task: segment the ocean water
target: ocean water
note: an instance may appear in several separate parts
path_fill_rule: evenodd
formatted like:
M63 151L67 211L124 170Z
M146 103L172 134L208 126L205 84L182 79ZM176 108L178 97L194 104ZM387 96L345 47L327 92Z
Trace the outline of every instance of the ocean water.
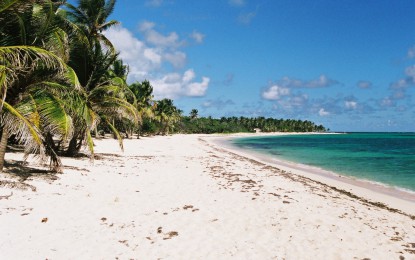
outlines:
M280 159L317 167L334 172L338 174L375 182L394 187L401 188L415 192L415 133L349 133L347 134L324 134L273 136L268 136L233 139L233 144L241 148L253 150Z

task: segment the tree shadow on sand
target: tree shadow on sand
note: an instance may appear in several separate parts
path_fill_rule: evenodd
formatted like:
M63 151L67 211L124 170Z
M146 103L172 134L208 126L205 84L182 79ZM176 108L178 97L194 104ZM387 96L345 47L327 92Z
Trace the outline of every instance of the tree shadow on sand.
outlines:
M50 170L34 167L32 167L28 166L28 163L20 161L11 160L7 160L5 163L5 168L3 172L7 174L12 177L17 177L21 183L31 178L41 179L49 181L53 181L58 179L60 178L56 175L60 174Z
M56 172L47 168L47 166L42 166L38 165L34 166L25 161L19 160L6 160L4 164L4 168L2 173L0 173L4 178L0 178L0 187L9 187L7 188L26 190L30 189L35 192L37 188L32 185L27 183L27 181L32 180L42 180L51 183L59 179L59 175L63 173L61 172ZM7 153L24 154L24 147L20 145L9 145L7 148ZM122 157L117 155L111 154L95 154L94 157L95 160L100 160L117 157ZM89 172L89 169L73 166L67 165L63 165L63 172L68 169L84 172ZM91 159L90 155L83 153L79 153L75 156L70 157L73 158L80 158L84 159L89 158ZM64 159L67 156L61 155Z

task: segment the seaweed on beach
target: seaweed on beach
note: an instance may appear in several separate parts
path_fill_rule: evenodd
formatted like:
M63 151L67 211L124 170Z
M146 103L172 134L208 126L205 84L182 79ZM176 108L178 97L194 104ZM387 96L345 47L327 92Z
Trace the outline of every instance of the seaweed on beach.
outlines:
M366 204L389 211L390 212L397 213L408 217L413 220L415 220L415 215L412 215L395 208L390 207L383 203L366 199L358 196L353 193L324 183L316 180L311 179L307 177L299 175L279 169L279 168L266 164L251 158L247 158L240 155L221 148L218 148L214 146L209 144L211 148L220 153L226 153L232 156L237 159L242 160L248 161L256 165L261 166L265 169L275 171L278 175L296 182L299 182L306 186L311 186L310 182L311 183L317 184L322 187L324 187L325 192L328 189L344 195L359 201L364 204Z
M36 187L32 185L20 182L12 181L1 180L0 183L0 187L11 188L11 189L26 190L31 189L29 190L36 191Z

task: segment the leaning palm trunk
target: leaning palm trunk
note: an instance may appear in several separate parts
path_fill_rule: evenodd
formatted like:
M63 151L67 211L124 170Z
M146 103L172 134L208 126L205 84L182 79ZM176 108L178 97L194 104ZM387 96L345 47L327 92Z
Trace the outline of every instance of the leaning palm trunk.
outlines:
M70 140L68 148L65 154L67 156L72 157L76 155L78 151L77 148L77 143L78 139L75 137L74 137Z
M0 132L1 136L0 141L0 171L3 171L5 160L5 156L7 145L8 136L7 131L4 131L3 127Z
M82 146L83 139L84 133L79 131L75 133L74 134L70 141L67 149L65 153L66 156L73 157L78 154Z
M49 131L46 135L44 143L45 148L46 152L46 155L50 157L50 162L49 166L52 171L57 172L62 172L62 164L60 159L56 152L58 149L55 144L52 134Z

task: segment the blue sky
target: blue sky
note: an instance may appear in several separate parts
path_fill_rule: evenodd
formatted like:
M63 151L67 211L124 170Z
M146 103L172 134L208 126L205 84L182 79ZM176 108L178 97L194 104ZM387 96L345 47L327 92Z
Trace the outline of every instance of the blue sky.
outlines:
M120 21L121 25L106 32L107 37L114 43L124 61L130 65L129 83L149 79L153 86L156 98L172 98L177 106L187 114L195 107L201 116L259 116L310 120L336 131L415 131L415 0L388 1L384 0L316 0L312 1L298 0L147 0L118 0L112 18Z

